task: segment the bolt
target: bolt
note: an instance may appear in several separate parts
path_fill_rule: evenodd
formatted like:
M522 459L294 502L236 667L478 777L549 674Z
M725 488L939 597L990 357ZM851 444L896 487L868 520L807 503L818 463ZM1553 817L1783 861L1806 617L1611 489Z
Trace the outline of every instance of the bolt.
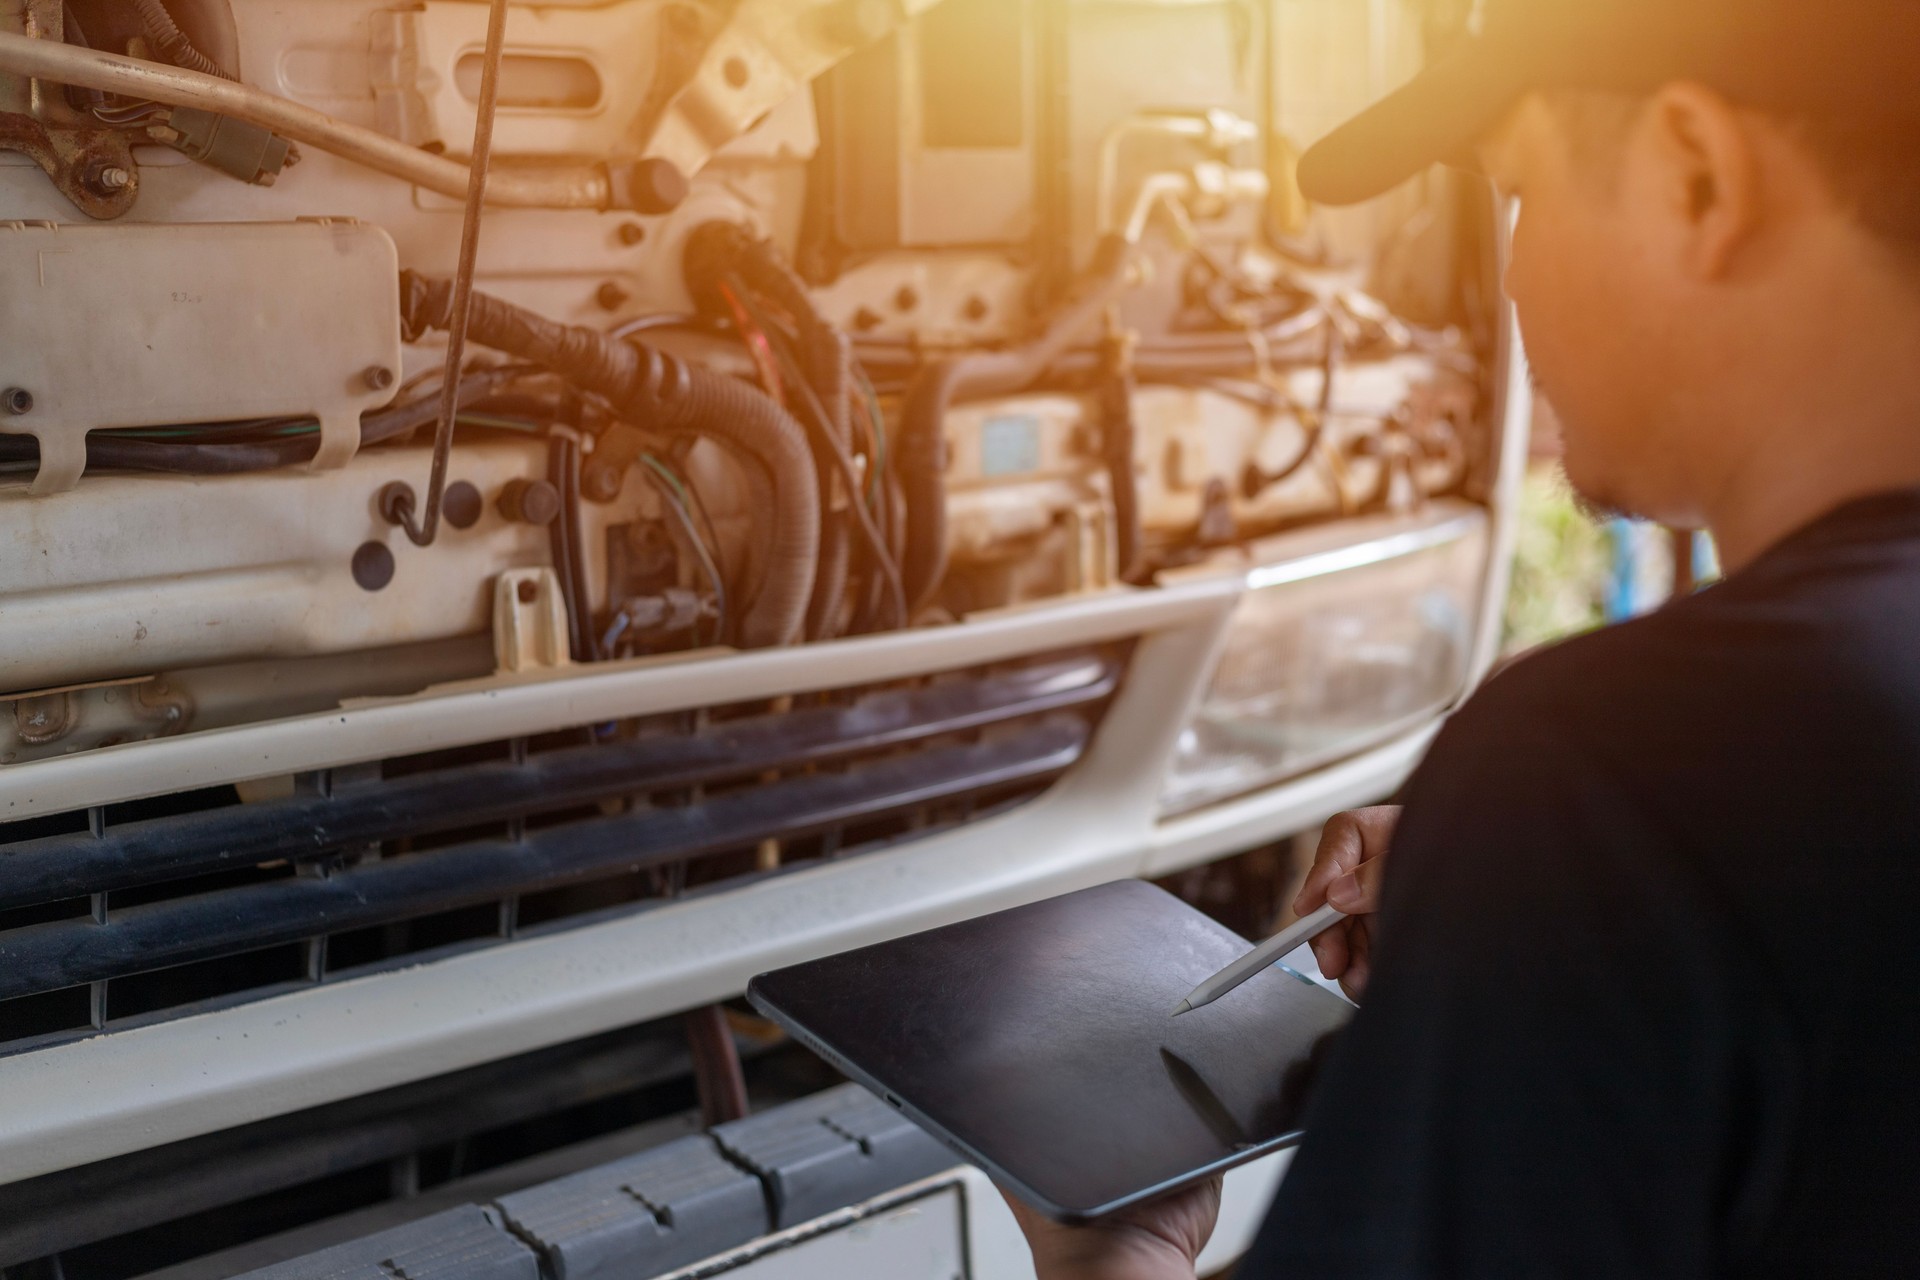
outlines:
M621 223L617 230L617 236L621 244L628 246L637 246L644 242L647 236L647 230L643 224L633 221Z
M521 604L532 604L537 601L539 593L538 585L533 579L521 579L516 586L516 597Z
M0 403L8 414L19 416L31 412L35 403L33 395L26 389L12 386L0 394Z
M581 491L590 502L607 503L618 497L624 485L624 477L621 471L604 460L595 459L586 465L581 478Z
M470 528L478 522L484 511L484 500L478 488L469 481L459 480L448 484L443 492L442 503L443 519L454 529L462 530Z
M363 371L362 378L367 387L375 391L383 391L392 387L395 381L395 374L392 369L383 365L372 365Z
M390 549L381 542L367 540L357 548L350 561L351 574L357 585L367 592L376 592L388 586L395 575L396 561Z
M514 479L504 486L497 500L500 511L509 520L535 525L548 525L560 514L561 500L557 487L545 480Z
M628 291L615 281L605 281L598 288L595 295L598 306L610 312L619 310L630 298Z
M615 189L615 203L617 207L642 214L657 215L672 211L686 199L690 190L687 178L672 162L660 157L645 157L610 169Z
M104 195L116 194L131 185L132 175L126 168L113 165L104 165L93 170L88 176L88 185L98 193Z
M414 511L416 499L413 490L407 482L395 480L383 485L376 495L375 506L382 519L395 526L406 526Z

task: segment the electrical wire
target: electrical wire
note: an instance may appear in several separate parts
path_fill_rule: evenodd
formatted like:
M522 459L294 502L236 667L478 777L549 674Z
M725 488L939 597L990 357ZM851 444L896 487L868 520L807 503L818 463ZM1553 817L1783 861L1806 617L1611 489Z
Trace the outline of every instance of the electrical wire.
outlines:
M724 562L722 551L723 544L697 484L689 473L682 478L684 496L688 499L706 535L717 565ZM676 460L684 464L684 455Z
M896 627L905 627L909 620L904 585L890 545L881 533L863 492L860 475L810 382L798 374L798 359L785 334L778 330L759 329L763 335L770 335L770 345L787 371L786 383L797 392L802 420L810 425L853 496L849 507L869 547L882 580ZM745 305L743 323L758 329L762 318Z
M580 602L575 597L572 564L574 553L571 522L566 517L564 506L565 476L570 466L569 451L574 443L567 435L555 434L548 439L548 481L563 497L561 513L548 526L550 554L568 624L570 656L579 657L583 652Z
M725 583L715 558L718 552L717 544L711 553L695 527L688 506L688 486L660 460L651 454L645 452L639 457L646 469L643 473L649 478L672 513L691 546L714 593L716 614L711 640L717 643L726 633L728 606Z
M617 324L606 330L609 336L622 339L647 331L664 328L683 328L697 330L709 330L714 327L700 316L686 313L657 313L632 318Z
M785 401L781 366L784 362L777 359L764 325L756 314L750 310L743 300L744 289L740 288L737 281L721 281L717 288L733 315L735 328L754 363L764 389L775 401Z

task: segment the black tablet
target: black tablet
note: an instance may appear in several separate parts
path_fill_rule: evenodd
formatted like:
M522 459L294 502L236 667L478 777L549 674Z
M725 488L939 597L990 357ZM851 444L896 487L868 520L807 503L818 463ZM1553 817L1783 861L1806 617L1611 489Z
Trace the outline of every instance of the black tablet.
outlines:
M1247 942L1173 896L1141 881L1122 881L760 975L747 989L751 1003L851 1078L867 1086L989 1176L1049 1216L1068 1222L1088 1220L1194 1182L1297 1141L1303 1098L1314 1067L1353 1008L1313 982L1276 967L1209 1005L1174 1019L1169 1013L1194 985L1249 949Z

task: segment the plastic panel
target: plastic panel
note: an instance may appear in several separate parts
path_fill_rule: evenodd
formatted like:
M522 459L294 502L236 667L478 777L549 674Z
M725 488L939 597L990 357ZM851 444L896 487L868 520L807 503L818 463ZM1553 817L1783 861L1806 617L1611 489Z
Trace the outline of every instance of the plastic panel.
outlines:
M350 220L313 219L290 223L65 226L42 223L0 223L0 385L23 388L34 397L31 410L0 423L0 431L35 435L40 440L40 467L33 493L72 489L86 466L85 434L92 429L310 414L319 420L318 469L342 466L359 447L359 413L391 399L401 360L395 245L384 230Z
M397 1275L412 1280L542 1280L536 1254L497 1226L478 1206L463 1206L400 1227L246 1274L238 1280L393 1280Z
M695 1136L622 1160L503 1197L497 1206L510 1228L542 1249L557 1280L598 1280L656 1274L721 1252L761 1235L769 1226L765 1196L760 1180L723 1158L709 1137Z
M893 1187L953 1166L955 1158L929 1136L857 1085L845 1085L769 1112L717 1127L712 1133L725 1152L766 1180L777 1228L786 1228Z

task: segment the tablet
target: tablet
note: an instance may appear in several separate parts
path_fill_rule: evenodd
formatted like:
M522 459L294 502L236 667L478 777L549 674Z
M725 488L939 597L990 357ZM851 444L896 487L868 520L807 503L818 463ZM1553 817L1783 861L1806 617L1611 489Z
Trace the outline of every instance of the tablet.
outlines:
M1315 1067L1353 1007L1311 981L1275 966L1208 1006L1175 1018L1170 1013L1194 985L1248 950L1249 943L1180 900L1142 881L1122 881L760 975L749 984L748 999L765 1015L1041 1212L1065 1222L1087 1221L1190 1184L1298 1141L1304 1096Z

